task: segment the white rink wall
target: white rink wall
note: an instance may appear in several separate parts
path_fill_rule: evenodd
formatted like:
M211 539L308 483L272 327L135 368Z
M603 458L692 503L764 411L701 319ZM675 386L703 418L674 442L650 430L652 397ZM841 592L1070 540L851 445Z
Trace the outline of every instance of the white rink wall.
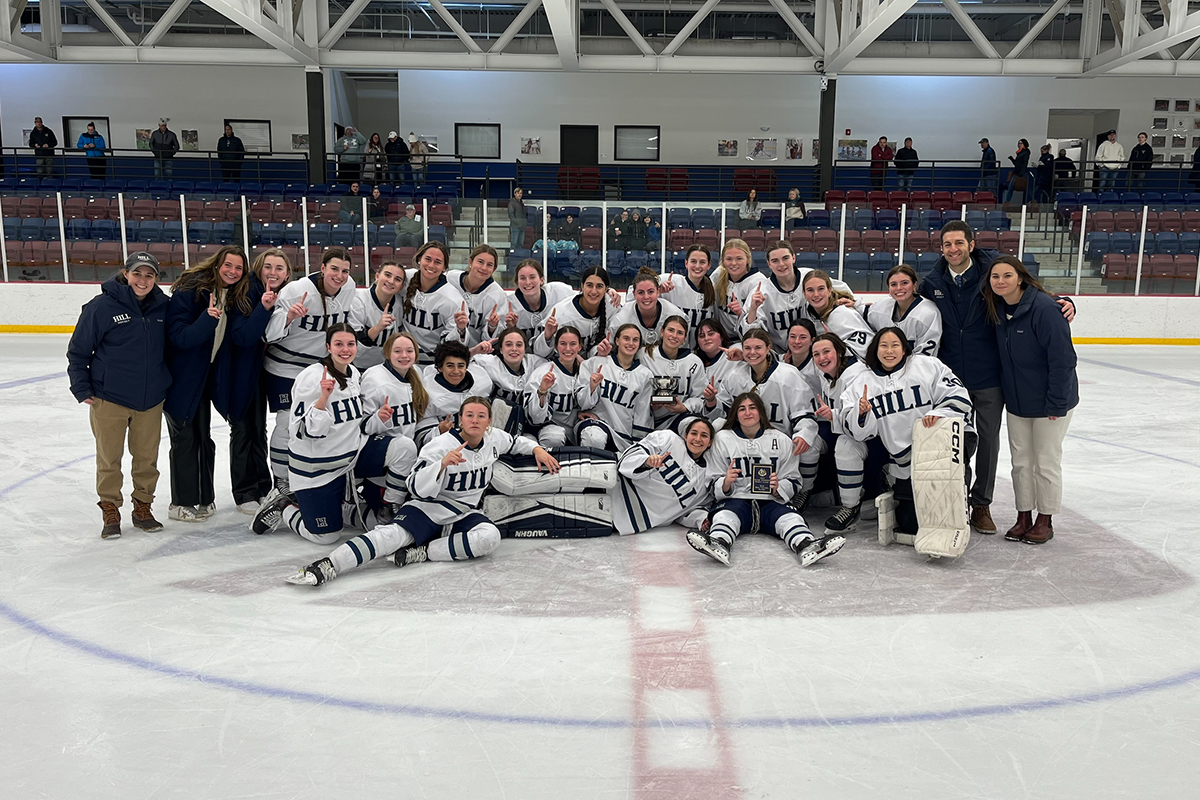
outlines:
M1093 295L1077 298L1079 315L1072 328L1077 343L1107 343L1122 340L1132 343L1151 344L1157 343L1200 344L1200 298L1152 296L1141 297ZM69 332L78 318L81 306L98 293L100 284L0 283L0 333Z

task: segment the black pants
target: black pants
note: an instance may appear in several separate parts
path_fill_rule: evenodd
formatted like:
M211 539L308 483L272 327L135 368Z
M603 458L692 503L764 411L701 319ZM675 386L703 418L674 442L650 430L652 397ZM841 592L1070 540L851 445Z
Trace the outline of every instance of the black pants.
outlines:
M362 163L340 161L338 165L338 177L340 182L352 182L360 180L362 169Z
M262 500L269 492L274 484L268 463L267 434L267 412L265 391L261 385L242 418L230 420L230 469L233 496L236 504Z
M104 179L106 176L106 159L97 157L95 158L87 158L91 179Z
M241 181L242 164L239 162L222 162L221 167L223 181Z
M206 386L195 412L189 420L180 420L169 414L165 414L170 440L170 469L171 505L194 506L213 504L214 498L215 444L210 436L211 410L208 385Z

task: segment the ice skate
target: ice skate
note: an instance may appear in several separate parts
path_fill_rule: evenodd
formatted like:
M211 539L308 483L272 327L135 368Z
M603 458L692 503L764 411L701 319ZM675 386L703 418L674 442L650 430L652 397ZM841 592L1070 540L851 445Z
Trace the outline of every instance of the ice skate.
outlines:
M801 567L808 567L820 560L836 553L847 543L845 537L840 535L829 535L806 544L799 552Z
M294 495L273 489L271 493L256 513L250 527L254 533L260 535L274 530L282 520L284 510L289 506L295 503Z
M713 539L709 534L698 529L687 531L686 538L690 546L726 566L730 565L730 548L719 541Z
M848 533L855 530L860 513L857 505L852 507L844 506L838 509L825 523L825 532L831 535Z
M397 567L402 567L410 564L424 562L428 560L427 549L426 545L411 545L406 547L401 548L388 557L388 560Z
M329 558L324 558L300 569L297 573L290 576L286 579L290 584L299 585L319 586L336 577L337 574Z

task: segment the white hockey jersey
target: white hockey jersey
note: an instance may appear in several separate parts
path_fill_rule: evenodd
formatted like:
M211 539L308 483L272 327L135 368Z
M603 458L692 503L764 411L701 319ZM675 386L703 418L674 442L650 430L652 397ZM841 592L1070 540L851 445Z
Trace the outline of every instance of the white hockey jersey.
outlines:
M820 383L818 387L819 396L831 410L832 416L830 423L832 432L840 435L846 433L844 426L844 416L842 407L844 387L855 381L857 373L867 369L863 362L855 361L846 367L841 376L836 381L832 381L827 374L813 368ZM859 397L861 397L861 383L859 383Z
M638 533L677 521L688 527L697 527L704 518L713 501L712 483L716 475L709 467L704 455L698 460L692 458L682 438L670 431L654 431L622 452L618 459L619 476L615 487L611 490L614 528L622 535ZM644 462L649 455L667 455L666 459L660 468L647 467Z
M361 371L350 364L345 389L336 386L327 401L325 409L316 408L314 404L319 400L324 366L318 363L306 368L296 377L292 394L293 401L289 423L288 463L290 487L293 491L320 487L349 472L354 465L361 449L371 434L382 433L387 429L376 415L367 413L361 393Z
M701 395L711 380L718 389L718 396L717 405L711 410L705 405L704 415L714 421L722 419L724 415L724 410L719 401L720 389L728 375L736 371L743 362L730 361L724 352L719 352L715 358L711 359L698 352L704 367L704 375L700 389Z
M485 340L492 338L504 328L504 318L507 312L509 295L496 281L490 278L475 292L468 292L462 283L464 277L468 274L468 270L453 270L446 273L447 281L455 287L466 301L469 319L466 342L469 346L473 346ZM495 329L490 329L487 324L494 307L500 319Z
M660 298L679 308L683 315L688 321L688 333L687 346L696 349L696 328L700 321L715 316L715 302L711 305L705 306L703 291L691 283L690 278L686 275L676 275L671 276L672 290L660 292Z
M814 443L818 434L818 429L814 414L813 393L796 368L773 359L761 380L756 382L751 367L744 362L738 362L718 386L718 406L722 411L722 416L727 416L736 397L745 392L755 391L762 400L766 409L769 422L782 433L789 437L800 436L810 445Z
M423 292L419 288L413 296L411 310L404 311L404 299L409 281L419 280L418 269L407 269L406 274L406 290L399 298L404 330L413 335L418 344L420 364L424 365L433 363L433 355L437 345L444 341L463 341L453 316L461 309L464 299L457 289L449 283L445 275L439 278L431 291Z
M383 363L370 368L365 371L361 380L361 390L365 413L374 413L382 406L385 398L394 411L392 418L386 425L385 433L392 436L404 436L415 440L418 418L413 403L413 388L406 376L398 373L390 363Z
M575 371L568 370L556 356L531 371L528 382L529 394L527 409L528 417L531 423L536 426L552 423L571 430L578 421L578 388L581 381L586 385L589 376L583 374L580 369L582 362L577 360ZM539 398L537 392L546 373L552 370L555 374L555 381L548 391L545 399Z
M721 296L716 298L718 318L726 332L732 337L736 337L742 329L745 312L749 302L749 297L765 278L762 273L750 268L746 275L735 282L731 277L728 282L728 294L723 303ZM730 297L736 297L742 308L742 314L735 314L729 310ZM718 267L710 276L715 286L725 267Z
M608 322L608 329L613 335L611 341L615 347L615 332L620 326L632 323L638 328L642 336L642 346L656 344L660 341L663 324L672 316L684 316L683 312L672 303L659 299L657 303L656 314L652 323L648 324L643 321L635 302L625 303L615 315L610 316Z
M580 370L577 392L580 409L590 411L608 426L619 450L642 438L653 429L650 401L653 390L653 372L636 357L630 369L622 367L614 353L606 357L597 356L584 362ZM602 380L593 393L590 389L590 377L597 370L602 373Z
M606 298L605 321L605 329L601 329L600 314L593 316L586 313L580 305L578 294L556 304L551 310L559 329L568 326L578 329L583 340L579 355L585 358L595 354L595 348L607 333L607 326L617 312L619 308ZM553 342L547 342L543 334L534 340L534 353L543 357L549 357L553 350Z
M898 326L912 345L913 353L937 357L942 331L941 313L934 303L920 296L915 296L908 310L902 315L897 314L899 310L895 300L889 297L871 304L867 314L867 321L871 328L877 332L885 327Z
M704 366L699 356L686 349L681 349L674 359L667 357L660 344L650 352L642 351L642 362L651 371L655 378L675 378L678 389L675 396L694 414L703 414L705 402L701 395L707 382ZM675 416L675 412L664 409L653 410L654 421L656 425Z
M322 298L315 283L318 273L288 283L280 291L264 336L267 344L264 367L267 372L277 376L295 378L304 369L325 357L327 351L325 341L326 330L333 324L349 323L356 294L353 279L348 279L335 296ZM302 299L310 313L287 324L288 309Z
M529 352L534 352L545 357L552 348L544 342L545 319L549 316L550 310L557 304L574 296L576 292L569 285L559 282L551 282L543 284L537 310L532 310L519 291L513 291L508 300L508 306L517 316L516 327L525 334ZM542 338L545 352L535 351L535 338Z
M838 410L845 431L861 442L878 436L893 459L896 477L907 478L910 474L913 424L923 416L956 417L964 419L968 428L972 427L973 411L968 391L948 367L934 357L913 354L891 373L880 374L868 368L845 374L839 384L841 395ZM858 408L865 386L871 410L860 418Z
M857 310L839 305L832 309L824 321L809 303L804 305L804 315L813 322L818 335L829 332L837 334L858 359L864 358L874 332Z
M787 336L791 325L805 316L804 309L807 304L803 289L803 281L813 270L809 268L794 267L794 288L789 291L782 289L778 278L773 272L764 279L759 286L765 297L763 305L757 310L755 323L747 322L748 314L743 317L742 331L746 332L755 327L764 329L768 332L776 349L781 352L787 350ZM834 289L851 294L850 286L836 279L831 279ZM748 301L744 310L748 311Z
M713 490L715 498L722 499L730 498L750 500L787 502L801 486L798 458L793 455L793 443L788 436L775 429L761 430L755 438L747 438L739 428L719 430L707 459L714 476ZM751 491L752 464L769 464L778 476L779 498L766 494L756 494ZM724 476L731 461L742 471L726 494L723 490Z
M466 375L458 385L452 385L431 365L425 368L422 374L422 381L430 400L425 415L418 420L416 430L416 442L419 447L437 435L437 427L446 416L450 416L456 426L459 421L459 413L463 401L472 396L490 398L493 390L492 382L486 371L472 362L468 367Z
M513 406L523 408L527 403L529 392L533 391L528 382L534 370L544 364L546 360L532 354L526 354L517 372L513 371L498 354L481 354L473 357L470 364L484 370L492 381L493 388L491 397L500 399Z
M440 462L447 453L463 444L464 440L456 428L436 436L420 449L415 466L407 481L411 498L408 504L419 508L432 522L443 525L450 524L479 509L483 492L490 483L494 464L499 457L506 454L530 455L538 445L526 437L513 437L501 430L489 428L479 446L475 448L468 446L462 449L463 463L442 467Z
M387 339L401 328L401 313L402 295L393 296L386 309L397 319L372 339L367 330L379 323L385 310L376 293L376 286L371 287L357 290L355 296L350 315L350 323L358 334L358 352L353 364L364 370L383 363L383 346Z

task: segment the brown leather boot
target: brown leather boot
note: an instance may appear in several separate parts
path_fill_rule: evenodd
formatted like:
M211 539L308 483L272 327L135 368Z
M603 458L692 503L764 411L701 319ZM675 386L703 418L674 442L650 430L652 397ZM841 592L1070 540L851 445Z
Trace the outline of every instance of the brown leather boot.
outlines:
M1025 534L1022 541L1031 544L1043 544L1053 538L1053 534L1052 516L1039 513L1034 524Z
M152 511L151 504L134 499L133 501L134 507L132 514L132 521L135 526L141 530L148 532L156 532L163 529L163 525L154 518Z
M997 529L990 513L990 507L986 505L978 505L971 508L970 525L981 534L990 535L997 533Z
M113 539L121 537L121 520L119 510L116 504L108 501L100 501L97 505L101 508L103 516L103 526L101 534L101 539Z
M1015 524L1006 532L1004 539L1011 541L1021 541L1028 530L1033 526L1032 511L1020 511Z

